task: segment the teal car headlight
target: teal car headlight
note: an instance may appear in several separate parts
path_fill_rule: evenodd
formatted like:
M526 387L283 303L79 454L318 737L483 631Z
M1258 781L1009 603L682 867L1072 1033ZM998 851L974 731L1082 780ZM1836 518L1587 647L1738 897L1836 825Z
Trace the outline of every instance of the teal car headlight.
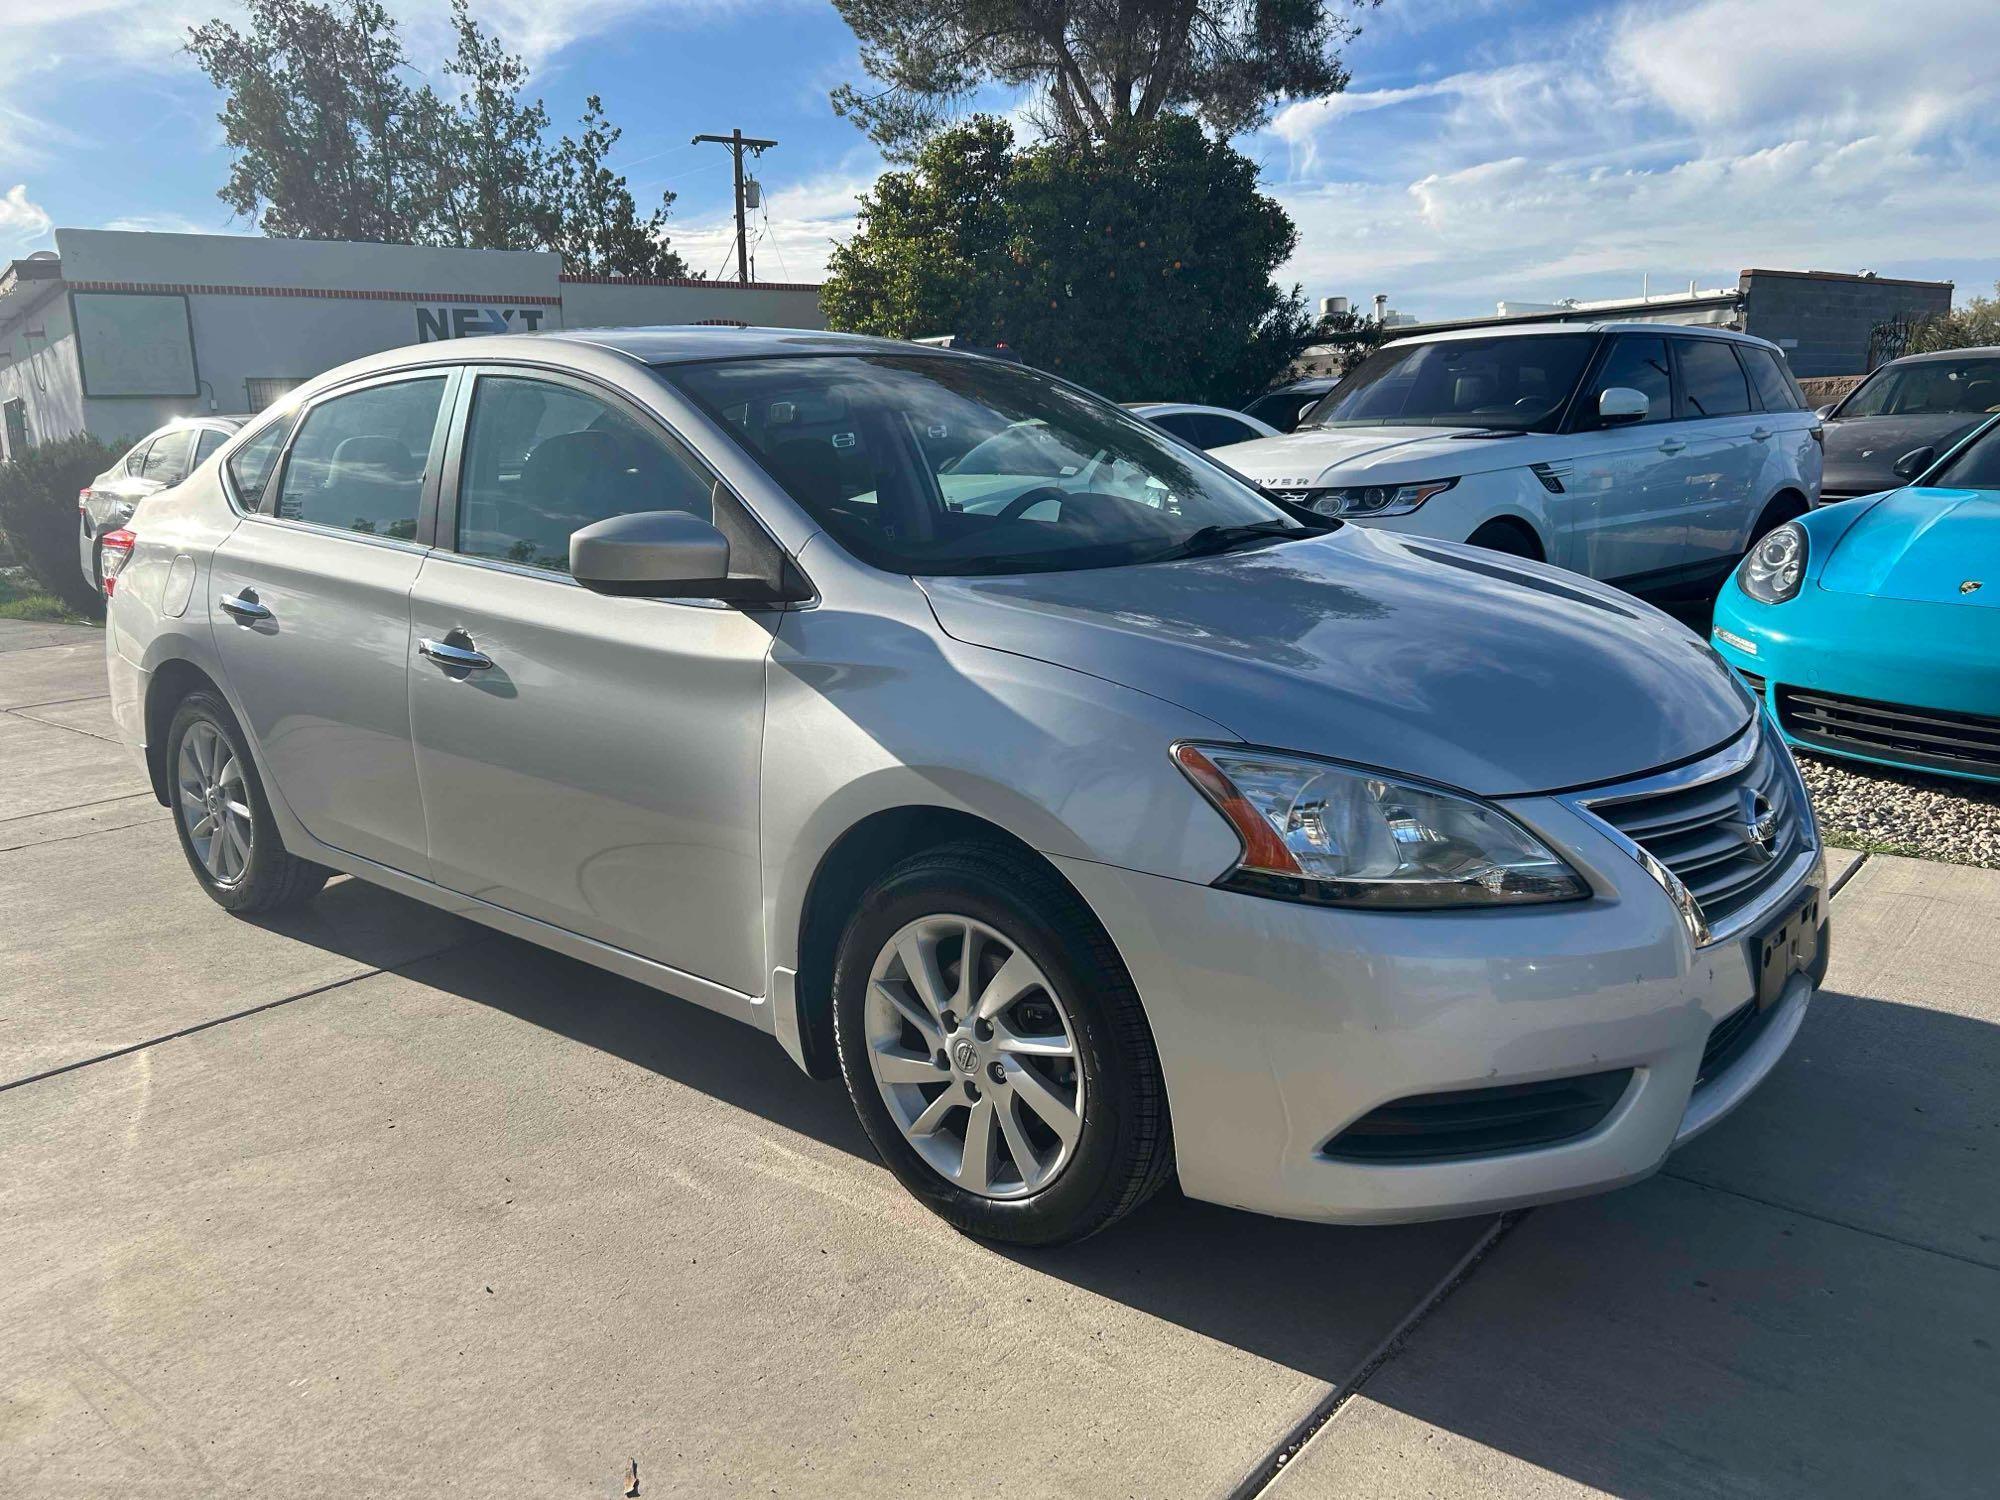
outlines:
M1800 590L1807 562L1807 533L1797 522L1786 522L1765 536L1752 550L1739 569L1737 576L1739 587L1752 599L1767 605L1781 604L1795 597Z

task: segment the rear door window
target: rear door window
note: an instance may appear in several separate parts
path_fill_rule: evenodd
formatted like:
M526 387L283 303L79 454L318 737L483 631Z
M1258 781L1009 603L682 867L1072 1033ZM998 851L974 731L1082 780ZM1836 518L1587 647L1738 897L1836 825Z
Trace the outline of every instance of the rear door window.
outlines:
M189 458L194 434L192 429L182 429L161 434L155 438L146 455L141 477L164 486L178 484L190 470Z
M1751 410L1748 381L1730 343L1718 338L1683 338L1676 340L1688 417L1694 418L1715 417L1745 413Z
M269 422L234 452L224 465L239 506L246 510L258 510L273 467L291 426L291 418L287 416Z
M148 453L154 440L146 439L138 443L127 453L120 466L124 473L133 477L143 476Z
M278 517L357 533L406 540L415 538L426 468L446 380L442 375L373 386L318 402L305 413L287 456L277 503Z
M1804 408L1804 401L1778 357L1769 350L1752 347L1738 350L1749 373L1755 390L1764 410L1772 412L1798 411Z
M191 468L198 467L214 454L228 438L228 433L214 429L203 429L199 436Z

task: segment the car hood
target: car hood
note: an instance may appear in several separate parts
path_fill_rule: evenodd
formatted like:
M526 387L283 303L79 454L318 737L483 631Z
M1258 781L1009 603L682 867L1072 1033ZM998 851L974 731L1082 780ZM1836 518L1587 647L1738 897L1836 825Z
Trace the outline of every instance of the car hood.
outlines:
M1897 488L1902 482L1892 468L1897 460L1915 448L1933 445L1940 455L1954 440L1985 419L1982 414L1944 413L1826 420L1824 427L1824 490L1836 493L1853 494Z
M1182 705L1250 742L1374 766L1490 795L1533 793L1625 778L1700 754L1735 736L1752 717L1749 697L1704 642L1651 607L1571 574L1461 546L1347 527L1324 537L1177 563L1048 574L921 579L942 628L956 639L1071 667Z
M2000 493L1984 490L1905 488L1877 500L1842 533L1820 574L1819 586L1830 591L1913 601L2000 607ZM1966 590L1968 581L1981 587Z
M1255 483L1270 489L1298 489L1328 483L1404 482L1415 479L1447 478L1519 464L1520 437L1468 437L1486 430L1477 428L1381 426L1316 429L1217 448L1211 455Z

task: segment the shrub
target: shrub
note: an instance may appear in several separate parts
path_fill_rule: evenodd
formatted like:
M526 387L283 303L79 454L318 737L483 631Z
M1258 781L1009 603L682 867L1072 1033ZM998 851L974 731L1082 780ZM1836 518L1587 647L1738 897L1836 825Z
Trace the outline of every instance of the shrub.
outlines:
M83 576L78 559L77 493L117 458L117 451L86 435L78 435L30 448L0 466L0 527L10 552L46 590L74 612L101 619L104 601Z

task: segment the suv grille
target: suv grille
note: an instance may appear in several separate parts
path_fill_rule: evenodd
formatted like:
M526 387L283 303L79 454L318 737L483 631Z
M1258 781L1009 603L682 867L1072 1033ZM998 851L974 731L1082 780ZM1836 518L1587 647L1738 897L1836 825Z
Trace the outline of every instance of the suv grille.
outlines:
M1694 898L1707 925L1715 929L1731 915L1754 901L1807 843L1800 794L1772 737L1762 733L1760 718L1754 755L1741 768L1714 778L1664 790L1622 797L1615 794L1589 800L1590 811L1649 853L1677 877ZM1765 841L1756 837L1759 823L1768 813Z
M1918 708L1810 691L1782 684L1777 689L1777 709L1782 727L1802 744L1986 776L2000 776L2000 718L1943 710Z

